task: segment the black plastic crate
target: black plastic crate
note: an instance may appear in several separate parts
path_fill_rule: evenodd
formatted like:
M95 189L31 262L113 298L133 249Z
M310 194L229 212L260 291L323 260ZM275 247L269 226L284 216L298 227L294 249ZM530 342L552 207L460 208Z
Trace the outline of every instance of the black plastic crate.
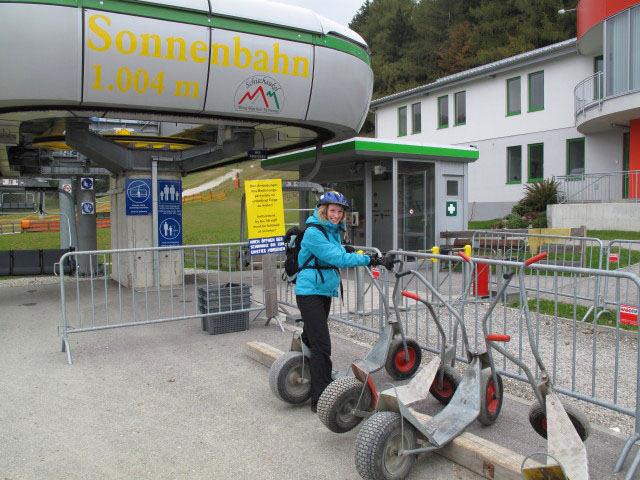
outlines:
M243 297L251 294L251 285L245 284L227 283L225 284L220 283L216 284L211 284L198 287L198 295L210 300L217 299L226 299L224 298L233 299Z
M211 315L206 315L202 317L202 323L203 329L212 335L244 331L249 329L249 312L241 312L237 313L229 313L215 316Z
M252 303L251 295L250 293L242 296L215 298L208 298L199 294L198 297L198 305L204 308L208 308L211 311L218 311L237 310L250 307Z

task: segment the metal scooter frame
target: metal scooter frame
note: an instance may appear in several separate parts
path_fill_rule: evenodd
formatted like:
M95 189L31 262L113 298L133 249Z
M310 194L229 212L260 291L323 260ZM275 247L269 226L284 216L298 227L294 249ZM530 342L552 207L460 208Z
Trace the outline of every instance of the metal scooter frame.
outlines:
M520 297L529 339L530 346L537 365L540 370L540 377L536 380L527 365L498 345L489 342L493 348L520 367L525 373L539 404L544 407L547 420L548 437L547 454L542 454L555 459L558 465L553 465L538 466L532 470L543 472L551 478L562 478L576 480L585 480L589 478L587 456L584 444L572 423L553 387L551 380L541 357L534 335L526 293L524 268L520 268L518 274ZM527 261L524 265L531 265L532 260L545 258L548 254L544 253ZM505 273L505 279L511 280L515 272ZM522 471L524 478L538 478L526 475L523 460ZM559 466L563 477L551 476L559 474L557 466ZM483 324L483 333L487 338L486 324Z
M481 414L481 396L487 393L481 391L481 380L482 370L489 367L494 385L498 385L498 381L489 341L485 339L487 349L483 352L472 351L470 345L464 323L457 311L450 306L433 285L414 269L396 275L401 276L412 274L422 282L427 288L453 315L460 326L463 344L467 357L470 362L461 382L448 405L430 420L412 408L413 403L425 399L443 358L446 364L448 357L455 354L455 345L443 345L440 356L435 358L415 376L413 380L407 385L386 390L380 393L377 410L396 411L413 426L430 446L408 450L404 448L397 452L397 456L414 455L439 449L455 438ZM401 292L404 296L418 300L428 308L442 336L444 331L433 309L428 301L408 292ZM484 332L487 321L509 283L508 281L503 284L501 289L490 305L482 320ZM461 252L457 254L468 262L472 261ZM500 399L502 393L496 388L496 399Z

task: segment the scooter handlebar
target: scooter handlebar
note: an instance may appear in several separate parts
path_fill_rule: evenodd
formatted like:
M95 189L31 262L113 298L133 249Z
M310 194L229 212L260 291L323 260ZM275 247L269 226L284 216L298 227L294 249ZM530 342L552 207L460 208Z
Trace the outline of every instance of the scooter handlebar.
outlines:
M549 253L545 252L544 252L526 260L525 262L525 266L528 266L541 260L547 257Z
M402 272L395 273L396 278L400 278L410 274L413 272L410 270L406 270ZM399 260L398 261L399 263Z
M487 341L504 342L509 342L512 338L508 335L494 334L489 334L486 338Z
M457 252L457 255L464 259L466 262L471 263L472 263L471 258L462 252Z
M402 291L401 294L406 297L419 301L420 301L420 297L416 294L406 291Z

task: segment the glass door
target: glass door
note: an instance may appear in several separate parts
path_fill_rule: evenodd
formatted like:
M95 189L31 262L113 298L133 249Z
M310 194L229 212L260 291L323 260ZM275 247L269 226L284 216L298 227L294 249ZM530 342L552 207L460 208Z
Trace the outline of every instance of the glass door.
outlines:
M434 183L435 165L430 163L402 161L398 163L398 247L405 250L414 251L425 251L434 245L435 228Z

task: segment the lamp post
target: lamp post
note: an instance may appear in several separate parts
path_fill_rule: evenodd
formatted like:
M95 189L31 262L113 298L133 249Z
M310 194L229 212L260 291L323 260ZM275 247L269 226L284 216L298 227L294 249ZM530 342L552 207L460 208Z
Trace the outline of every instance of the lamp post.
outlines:
M562 9L558 10L558 14L562 15L569 12L578 10L576 9L578 8L575 8L571 9Z

